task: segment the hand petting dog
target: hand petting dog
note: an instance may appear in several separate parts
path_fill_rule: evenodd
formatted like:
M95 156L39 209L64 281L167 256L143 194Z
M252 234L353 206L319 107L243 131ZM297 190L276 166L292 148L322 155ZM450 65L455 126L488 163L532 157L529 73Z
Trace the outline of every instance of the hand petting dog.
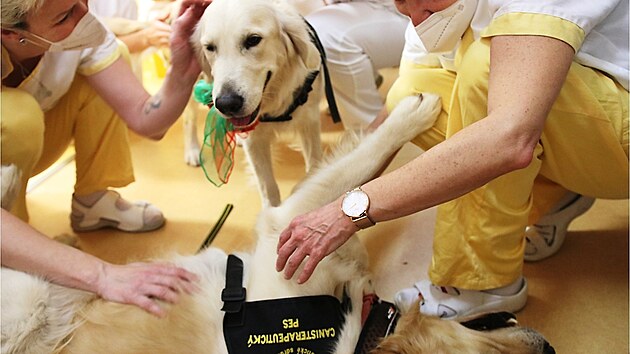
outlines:
M205 10L212 2L212 0L187 0L182 1L178 16L174 21L172 25L172 32L170 42L171 57L173 61L171 65L172 70L181 70L181 74L174 77L192 78L195 81L201 72L201 67L198 62L196 55L190 42L191 37L199 20L202 16Z
M161 318L166 315L166 311L159 305L159 301L164 301L170 303L177 303L182 293L193 294L197 289L198 276L184 269L168 263L133 263L123 266L105 264L99 274L97 282L97 293L103 298L110 301L135 305L156 316Z
M275 269L279 272L284 271L285 279L291 279L301 264L306 260L305 265L298 277L297 282L301 284L308 280L321 260L343 245L359 228L342 213L340 208L341 198L321 208L294 218L290 224L280 235L277 250L278 256Z

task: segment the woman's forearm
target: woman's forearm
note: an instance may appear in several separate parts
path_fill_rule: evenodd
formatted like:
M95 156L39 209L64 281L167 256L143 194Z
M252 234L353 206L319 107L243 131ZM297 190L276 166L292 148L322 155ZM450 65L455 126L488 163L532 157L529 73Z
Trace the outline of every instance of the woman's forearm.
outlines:
M106 264L97 258L72 247L57 242L40 233L29 225L10 213L2 209L2 245L1 249L2 259L2 266L27 272L32 274L41 276L54 283L97 293L97 281Z
M126 62L121 58L104 70L87 78L88 81L105 101L120 115L130 129L140 135L154 139L160 139L180 116L189 100L192 92L192 87L197 78L198 73L185 75L179 73L175 73L170 69L160 89L153 95L149 94L135 76Z
M167 131L183 112L190 99L192 92L192 88L198 77L178 77L169 70L163 84L157 92L146 100L140 113L143 120L142 128L138 129L138 132L147 137L154 139L161 139Z
M456 198L481 186L494 178L522 167L514 158L517 153L508 141L502 138L501 125L496 126L494 117L488 117L472 125L396 170L386 174L365 184L362 188L370 197L370 216L376 221L384 221L406 216Z

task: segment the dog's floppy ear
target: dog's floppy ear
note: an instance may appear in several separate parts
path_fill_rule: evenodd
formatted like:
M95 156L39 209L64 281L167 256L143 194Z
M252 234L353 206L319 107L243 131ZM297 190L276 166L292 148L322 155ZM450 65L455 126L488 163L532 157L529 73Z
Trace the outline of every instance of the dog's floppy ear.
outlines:
M308 70L319 70L321 63L320 53L314 45L313 45L306 21L301 17L295 8L285 2L276 1L279 12L283 12L278 17L280 21L281 27L285 35L285 44L289 51L292 47L301 59Z
M203 44L201 42L201 34L203 30L203 26L202 22L204 17L202 17L196 27L190 39L190 42L193 48L197 59L201 67L202 71L208 82L212 81L211 67L205 57L204 52Z

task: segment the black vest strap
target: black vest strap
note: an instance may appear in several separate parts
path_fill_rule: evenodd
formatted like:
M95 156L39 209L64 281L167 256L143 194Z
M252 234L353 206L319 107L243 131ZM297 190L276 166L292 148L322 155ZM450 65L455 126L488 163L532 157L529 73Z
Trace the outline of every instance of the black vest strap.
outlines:
M243 276L243 269L244 269L242 260L236 256L230 254L228 257L226 273L226 283L221 295L221 299L224 303L223 307L221 310L225 312L226 322L227 326L238 326L243 324L244 306L246 299L246 289L242 286Z
M311 39L314 44L317 48L320 53L322 63L325 85L325 94L332 118L334 123L342 122L340 116L336 102L327 66L325 50L314 28L305 20L306 23L310 30Z
M324 86L325 94L333 122L336 123L342 122L340 116L336 102L327 66L325 50L314 28L305 20L304 20L308 27L312 43L315 45L320 55L324 78ZM260 122L283 122L291 120L293 112L307 101L309 92L312 90L312 85L319 72L320 71L312 71L307 77L304 84L301 88L297 89L294 93L294 101L282 115L276 117L266 116L266 115L260 118Z

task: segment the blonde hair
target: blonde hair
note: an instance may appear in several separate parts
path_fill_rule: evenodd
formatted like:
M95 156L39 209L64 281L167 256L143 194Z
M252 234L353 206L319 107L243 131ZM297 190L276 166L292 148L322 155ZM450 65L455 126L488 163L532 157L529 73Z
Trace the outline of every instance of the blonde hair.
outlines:
M26 17L29 12L39 9L43 4L45 0L2 0L1 13L1 20L0 25L4 28L27 28Z

